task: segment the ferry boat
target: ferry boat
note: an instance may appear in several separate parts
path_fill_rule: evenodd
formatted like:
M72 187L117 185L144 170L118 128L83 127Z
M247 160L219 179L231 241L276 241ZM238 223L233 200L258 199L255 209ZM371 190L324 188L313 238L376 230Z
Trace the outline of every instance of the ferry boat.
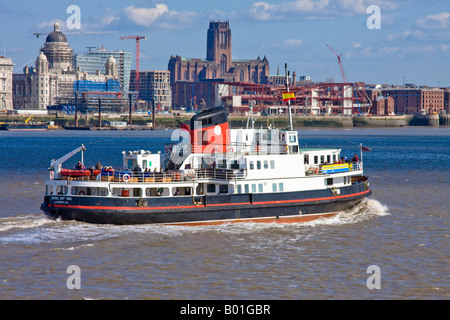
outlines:
M240 129L229 128L226 109L219 107L202 111L191 118L189 126L182 124L180 129L173 132L178 142L165 145L165 152L152 153L144 150L122 151L123 168L103 168L99 170L68 170L61 167L66 160L80 152L82 156L86 149L83 145L64 156L51 162L44 200L40 208L48 215L54 218L104 224L154 224L209 225L240 222L288 223L309 221L317 218L334 216L340 211L351 208L371 194L367 177L363 173L362 151L361 157L353 162L341 162L341 149L300 148L298 132L290 129L282 130L270 128L258 129L251 125Z

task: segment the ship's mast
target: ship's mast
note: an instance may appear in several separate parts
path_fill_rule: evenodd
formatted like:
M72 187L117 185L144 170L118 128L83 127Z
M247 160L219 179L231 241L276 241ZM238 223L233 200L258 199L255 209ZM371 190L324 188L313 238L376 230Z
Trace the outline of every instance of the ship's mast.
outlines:
M287 103L288 109L289 125L288 130L291 131L293 130L292 116L290 103L290 99L288 99ZM286 88L286 92L289 92L289 83L290 81L289 72L287 69L287 62L285 65L285 72L286 78L285 82Z

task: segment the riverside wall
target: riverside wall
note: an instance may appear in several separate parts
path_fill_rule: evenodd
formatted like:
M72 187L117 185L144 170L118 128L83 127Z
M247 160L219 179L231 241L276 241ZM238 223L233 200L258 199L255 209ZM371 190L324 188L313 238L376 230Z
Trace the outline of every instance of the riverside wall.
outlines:
M374 128L416 126L432 126L434 127L450 125L450 116L428 115L375 116L363 117L365 116L300 116L296 115L292 117L294 129L311 128ZM155 128L177 128L180 122L188 123L193 114L185 114L181 113L176 115L157 115L155 121ZM287 127L288 120L286 116L254 116L254 127L259 128L271 125L271 127L283 129ZM28 122L32 123L47 122L53 121L54 125L60 127L74 125L74 116L58 114L59 115L35 116ZM79 126L88 126L94 128L98 128L98 114L78 116L78 122ZM132 124L137 127L152 129L147 124L152 121L151 115L134 115L132 118ZM247 123L247 117L229 115L229 123L232 128L246 127ZM25 115L0 115L0 123L5 122L22 122L29 118ZM124 115L102 114L102 121L129 121L128 115Z

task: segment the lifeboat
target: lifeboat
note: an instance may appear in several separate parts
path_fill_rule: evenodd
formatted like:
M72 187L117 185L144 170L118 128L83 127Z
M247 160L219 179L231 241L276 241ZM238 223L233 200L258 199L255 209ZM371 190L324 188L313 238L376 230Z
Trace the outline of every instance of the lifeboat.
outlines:
M76 170L66 169L62 169L60 173L63 176L79 177L84 176L88 176L92 174L92 175L96 176L100 174L102 172L99 170L93 170L92 172L89 170Z

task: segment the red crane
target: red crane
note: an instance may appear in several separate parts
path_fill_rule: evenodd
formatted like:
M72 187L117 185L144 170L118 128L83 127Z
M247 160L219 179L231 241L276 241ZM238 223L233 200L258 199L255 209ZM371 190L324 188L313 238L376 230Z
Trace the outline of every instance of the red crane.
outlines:
M344 83L348 83L347 82L343 66L341 58L342 53L340 56L338 53L336 53L327 43L327 47L337 56L342 78Z
M126 36L124 37L120 37L120 40L133 39L137 40L136 41L136 71L135 84L136 90L138 93L139 95L139 77L140 53L140 40L142 39L146 40L146 36Z

